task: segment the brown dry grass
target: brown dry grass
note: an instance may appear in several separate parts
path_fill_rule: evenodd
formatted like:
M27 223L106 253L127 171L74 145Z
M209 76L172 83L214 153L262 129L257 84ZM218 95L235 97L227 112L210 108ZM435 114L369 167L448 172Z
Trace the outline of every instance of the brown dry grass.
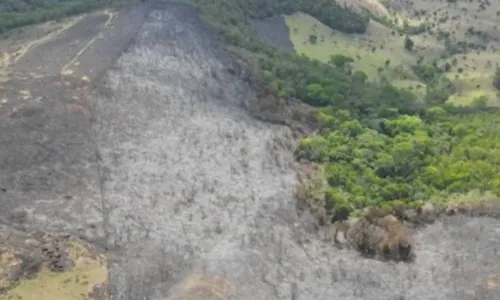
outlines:
M173 299L178 300L224 300L229 299L229 290L230 284L228 280L224 278L219 277L197 276L192 276L185 280L181 289L174 297Z
M450 199L445 206L445 211L451 212L462 213L472 215L485 215L495 217L500 217L500 199L496 196L490 193L488 193L481 195L473 191L468 194L462 195L458 195Z
M351 226L347 232L347 239L352 247L356 248L362 253L368 256L376 257L384 259L397 260L411 260L413 257L413 239L412 234L408 228L399 220L395 216L378 211L373 210L366 213Z
M477 284L476 297L475 299L486 299L486 296L492 292L493 291L500 291L500 267L499 265L498 270L495 274L490 274L482 277L477 280Z

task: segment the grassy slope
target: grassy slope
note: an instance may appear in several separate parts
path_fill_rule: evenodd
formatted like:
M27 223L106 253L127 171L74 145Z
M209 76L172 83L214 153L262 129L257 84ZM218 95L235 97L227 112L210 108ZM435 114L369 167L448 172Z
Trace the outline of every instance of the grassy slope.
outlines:
M373 80L385 75L389 80L400 81L403 85L417 79L412 73L409 67L416 62L418 53L411 53L404 50L404 38L396 34L392 35L392 30L377 22L372 20L369 25L368 30L365 34L357 35L351 35L332 30L321 23L311 16L304 14L296 14L285 18L290 29L292 42L298 52L327 63L331 55L340 54L353 57L355 61L353 65L355 69L363 71ZM318 35L318 40L317 44L311 44L308 37L313 34ZM388 68L384 65L387 59L391 60ZM377 71L380 67L385 69L381 72ZM434 53L427 53L428 56ZM438 54L437 50L434 55Z
M482 1L460 1L456 4L450 4L445 1L440 2L431 0L419 0L415 2L412 10L407 10L405 16L407 19L411 19L432 24L436 24L436 28L450 33L456 40L481 43L481 39L466 34L469 27L486 32L489 36L488 43L488 49L478 52L472 52L465 55L465 60L463 54L458 54L446 60L449 61L456 57L458 64L453 70L446 75L456 82L459 90L449 101L459 104L468 104L476 98L483 95L488 97L490 105L496 106L500 104L496 96L497 92L492 85L492 79L494 72L494 66L496 62L500 62L500 52L494 49L500 49L500 31L496 30L495 26L500 20L500 16L497 16L497 11L500 11L500 0L490 0L490 6L486 5L484 10L480 8ZM424 16L415 16L414 11L425 10L429 12ZM463 73L456 72L459 68L463 68ZM476 88L479 83L480 87Z
M5 294L0 294L0 299L46 300L68 300L87 299L89 293L93 290L94 286L106 283L108 274L106 258L99 254L95 253L84 246L74 242L69 242L68 247L70 256L75 263L75 266L66 272L53 272L44 267L33 278L22 280ZM9 261L1 258L8 258L9 252L4 252L0 257L0 271L4 270L8 267L20 263L14 260L14 256L10 256L10 264L5 264ZM0 279L0 287L9 285Z
M372 20L366 33L359 35L348 35L330 29L305 13L285 17L290 30L291 38L297 52L322 61L327 61L332 54L341 54L353 57L355 61L353 65L355 69L364 71L372 81L384 76L397 86L407 87L418 94L422 94L426 87L410 72L410 66L414 64L420 55L430 60L439 58L445 49L443 41L438 41L435 34L424 33L413 37L417 50L411 54L403 49L404 37L392 33L392 29ZM423 22L430 25L434 24L434 32L440 30L448 32L457 40L469 41L480 41L475 37L466 36L467 29L472 26L489 34L488 49L477 52L454 55L441 63L450 62L455 58L458 62L446 75L456 83L458 92L450 98L451 102L463 105L469 104L476 98L480 96L488 97L490 106L499 106L500 102L497 97L497 92L492 85L492 79L495 63L500 62L500 52L495 49L500 49L500 31L492 29L500 19L495 13L500 9L500 0L491 0L491 5L485 10L478 10L479 2L466 2L460 1L458 5L449 4L445 1L439 2L428 0L417 0L412 8L406 8L395 11L391 9L398 5L394 4L386 10L391 13L393 19L397 19L400 26L405 20L410 24L419 24ZM366 6L376 7L377 15L387 15L386 11L381 10L379 5L374 4L374 0L357 0ZM311 34L318 35L318 43L313 45L308 41ZM427 10L425 15L416 15L415 11ZM387 59L391 60L389 67L384 66ZM463 69L462 73L457 72L459 68ZM383 67L383 71L377 71Z

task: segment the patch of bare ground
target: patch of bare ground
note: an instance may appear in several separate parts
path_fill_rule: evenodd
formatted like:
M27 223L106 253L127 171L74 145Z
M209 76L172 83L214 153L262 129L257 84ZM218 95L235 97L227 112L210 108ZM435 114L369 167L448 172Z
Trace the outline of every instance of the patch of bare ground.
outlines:
M83 15L80 16L72 17L60 22L50 22L43 24L29 27L24 29L20 29L16 31L12 31L9 39L0 40L0 83L7 81L13 74L12 66L23 58L30 50L55 38L70 28L83 18Z
M230 283L227 279L221 277L193 276L188 276L183 282L181 286L178 291L173 292L172 300L228 300Z
M251 23L252 27L270 44L279 48L285 51L293 53L295 50L293 45L289 38L289 29L284 20L284 16L276 16L263 20L252 20Z

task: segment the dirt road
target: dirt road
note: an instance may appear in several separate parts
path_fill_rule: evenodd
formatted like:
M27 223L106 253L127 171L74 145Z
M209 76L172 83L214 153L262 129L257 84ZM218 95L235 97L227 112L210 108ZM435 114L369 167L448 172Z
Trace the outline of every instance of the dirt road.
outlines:
M243 107L243 102L255 96L255 91L244 81L230 74L226 68L228 57L217 38L203 23L192 9L183 5L171 4L159 6L134 6L113 15L108 12L86 17L50 40L31 48L16 65L2 95L8 102L0 108L0 222L26 230L39 229L70 232L106 249L112 258L108 267L111 299L433 299L466 299L482 293L491 299L499 294L486 283L498 270L500 224L492 219L449 218L418 233L417 260L414 264L395 264L360 258L357 253L338 249L318 238L308 214L297 211L293 193L296 182L292 152L294 142L289 128L260 122L250 117ZM39 76L30 75L34 69Z

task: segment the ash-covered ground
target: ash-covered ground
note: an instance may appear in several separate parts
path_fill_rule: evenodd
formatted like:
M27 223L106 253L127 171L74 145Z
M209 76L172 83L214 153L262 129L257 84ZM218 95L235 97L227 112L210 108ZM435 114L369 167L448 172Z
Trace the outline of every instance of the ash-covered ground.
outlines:
M298 211L293 194L298 181L292 152L295 142L289 128L255 120L246 112L244 103L256 98L255 88L228 70L230 57L217 37L203 22L191 7L179 4L133 6L118 12L86 17L48 41L36 44L12 64L9 80L2 84L2 99L6 99L0 108L0 222L25 231L37 229L68 232L105 249L111 259L108 267L110 299L304 299L458 299L499 299L500 245L500 223L494 219L457 216L439 221L417 232L416 261L412 263L389 263L360 257L356 252L339 249L319 238L309 213Z
M254 30L269 44L278 48L284 51L291 52L291 53L295 52L294 46L289 37L290 31L285 21L285 16L276 16L261 20L252 20L251 25Z

